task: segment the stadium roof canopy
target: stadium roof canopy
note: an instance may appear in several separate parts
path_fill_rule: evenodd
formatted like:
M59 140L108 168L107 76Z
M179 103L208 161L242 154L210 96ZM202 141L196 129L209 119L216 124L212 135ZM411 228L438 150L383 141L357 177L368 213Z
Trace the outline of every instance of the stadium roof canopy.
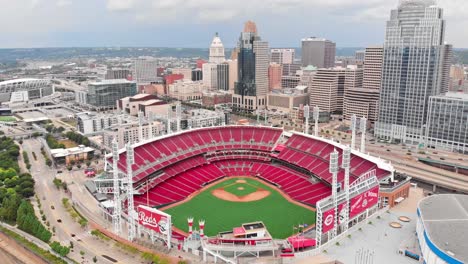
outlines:
M418 213L422 220L427 236L436 247L446 254L465 263L468 263L467 236L468 238L468 195L454 194L441 194L427 197L420 202L418 208Z

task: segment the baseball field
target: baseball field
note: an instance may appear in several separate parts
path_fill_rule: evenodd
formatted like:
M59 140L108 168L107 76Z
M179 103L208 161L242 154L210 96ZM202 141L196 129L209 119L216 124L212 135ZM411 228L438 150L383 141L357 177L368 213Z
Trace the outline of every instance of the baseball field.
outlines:
M296 202L284 195L277 189L259 180L252 178L238 177L230 178L214 184L203 189L197 194L184 201L162 209L164 211L172 216L172 221L175 227L186 232L188 231L187 218L194 217L194 228L198 230L198 220L205 219L205 234L212 237L222 231L228 231L245 223L257 221L263 221L270 233L275 238L285 238L298 231L293 228L301 224L312 225L315 223L315 213L314 209Z

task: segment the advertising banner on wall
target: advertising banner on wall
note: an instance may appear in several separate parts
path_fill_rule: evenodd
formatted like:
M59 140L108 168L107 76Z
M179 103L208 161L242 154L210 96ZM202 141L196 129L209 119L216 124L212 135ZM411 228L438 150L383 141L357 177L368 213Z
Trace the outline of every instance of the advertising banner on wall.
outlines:
M350 199L350 219L351 219L367 210L367 209L372 207L378 203L378 200L379 186L375 186L369 190Z
M326 233L334 228L334 226L335 208L332 208L327 211L323 213L322 218L322 233ZM338 206L338 223L341 224L341 221L343 218L341 213L344 212L343 210L345 206L345 204L343 203L339 205Z
M159 210L145 206L141 205L137 207L138 217L138 224L145 228L153 231L160 234L165 237L168 245L170 248L171 233L172 235L171 224L171 216Z

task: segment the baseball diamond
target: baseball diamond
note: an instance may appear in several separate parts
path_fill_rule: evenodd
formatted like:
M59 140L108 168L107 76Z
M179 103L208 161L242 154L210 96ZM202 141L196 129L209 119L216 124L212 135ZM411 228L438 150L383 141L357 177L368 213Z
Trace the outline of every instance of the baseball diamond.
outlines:
M273 237L278 238L286 238L296 232L293 227L303 223L311 227L315 222L315 209L306 205L296 202L276 188L258 179L245 177L230 177L214 183L204 188L194 196L190 197L185 200L161 209L173 217L173 223L175 227L184 231L188 231L187 218L193 217L197 220L201 219L206 220L205 227L205 233L209 236L217 235L219 232L233 230L231 229L244 223L256 221L263 221ZM220 189L224 191L225 196L216 194ZM241 199L244 197L252 197L253 199L247 201ZM256 199L255 195L259 195L260 199ZM239 191L238 187L245 188Z

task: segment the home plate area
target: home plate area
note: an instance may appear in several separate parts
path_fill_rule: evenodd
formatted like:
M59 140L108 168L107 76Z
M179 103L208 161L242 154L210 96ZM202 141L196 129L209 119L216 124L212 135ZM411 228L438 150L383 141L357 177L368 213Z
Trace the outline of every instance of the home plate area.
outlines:
M255 186L255 182L249 183L242 179L240 179L233 183L228 184L220 188L216 189L211 192L213 196L223 200L234 202L248 202L257 201L265 198L270 195L270 191L263 189L258 186Z

